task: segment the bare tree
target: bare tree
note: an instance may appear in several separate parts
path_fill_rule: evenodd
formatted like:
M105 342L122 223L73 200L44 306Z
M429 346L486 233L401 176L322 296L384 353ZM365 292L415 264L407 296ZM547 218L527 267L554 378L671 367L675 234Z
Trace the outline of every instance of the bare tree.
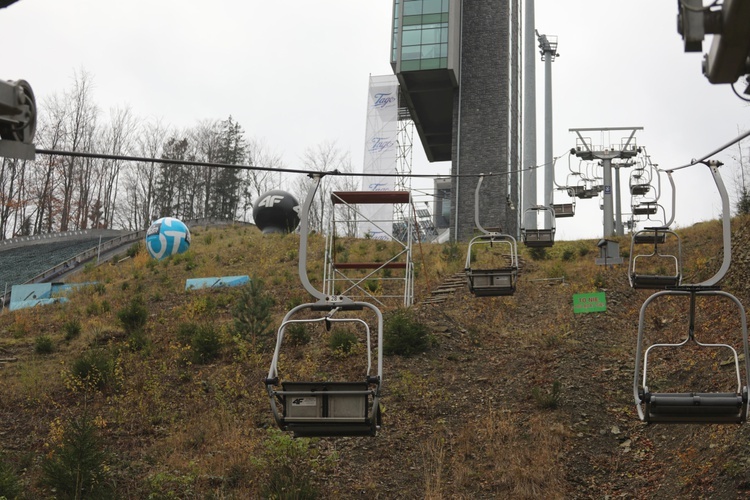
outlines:
M739 170L735 175L734 183L735 185L737 199L735 203L735 208L738 214L746 214L750 213L750 192L747 185L745 175L746 164L745 157L743 154L742 141L737 142L737 150L738 154L736 157L732 157L737 163Z
M98 109L92 101L92 80L88 73L82 71L74 73L74 84L72 89L65 94L63 105L64 146L66 150L75 152L84 151L91 142L96 124ZM81 173L83 168L81 159L71 156L62 161L61 175L62 203L60 218L60 231L67 231L72 221L75 225L74 212L76 203L75 196L76 180L81 187L84 181L88 182Z
M153 163L136 162L127 165L123 175L125 194L125 206L124 215L119 221L119 226L134 230L144 229L148 227L155 217L156 176L158 167ZM163 153L163 146L170 130L158 120L158 121L145 123L141 128L135 139L135 150L137 155L146 158L160 158Z
M57 185L57 178L56 173L62 169L62 157L46 156L37 159L34 165L33 179L34 184L33 191L35 208L36 206L33 228L32 232L36 234L52 231L56 214L56 205L55 192ZM38 145L47 149L56 150L62 147L65 139L65 118L66 110L59 95L53 95L45 101L44 113L40 113L39 125L36 136L36 141Z
M131 151L133 137L137 129L137 123L129 107L125 108L114 108L110 110L110 121L103 131L104 143L103 152L116 156L126 155ZM97 194L97 199L103 207L101 217L92 218L92 227L109 227L113 225L114 215L117 209L117 198L120 173L122 166L122 160L105 160L103 164L102 181L99 185L100 189Z
M280 189L282 185L282 172L250 170L244 170L242 180L243 190L241 206L244 221L248 221L248 213L254 201L264 193L274 189ZM281 169L285 167L280 154L272 152L264 139L251 138L247 142L247 159L250 166L277 169Z
M334 171L345 172L351 171L351 161L348 152L341 151L337 146L335 141L326 141L315 146L307 148L303 156L303 162L306 169L324 172L330 172ZM322 182L315 199L311 202L310 213L310 229L321 232L325 230L326 223L331 217L331 208L330 193L341 188L334 179L327 182ZM310 184L304 180L297 182L296 188L301 200L305 198Z

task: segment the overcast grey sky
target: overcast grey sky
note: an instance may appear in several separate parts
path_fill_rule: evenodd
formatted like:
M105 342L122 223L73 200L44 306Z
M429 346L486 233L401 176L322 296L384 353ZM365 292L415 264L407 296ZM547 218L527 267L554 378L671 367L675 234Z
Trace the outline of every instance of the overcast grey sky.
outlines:
M325 141L336 141L341 149L350 153L355 170L362 167L368 75L390 74L389 55L392 0L292 0L268 2L253 0L132 0L125 2L94 0L22 0L0 12L0 29L5 39L0 78L28 80L40 101L71 86L73 71L84 69L94 78L94 99L104 111L113 106L130 106L136 116L160 118L177 128L193 126L201 119L223 119L231 114L244 128L247 136L261 139L282 155L287 167L299 167L305 149ZM722 145L750 126L749 109L724 86L711 86L700 72L701 55L684 53L676 27L676 2L669 0L536 0L536 26L540 32L558 36L560 57L553 63L554 151L557 156L575 146L575 137L568 128L643 126L636 139L661 167L681 165ZM683 226L718 216L721 204L705 167L694 167L674 176L678 185L677 223ZM601 214L596 200L579 201L576 218L557 221L560 238L598 238L601 234ZM428 164L415 137L414 173L447 174L449 163ZM542 94L536 103L539 117L538 162L543 162ZM544 66L537 56L537 83L541 93ZM724 179L734 176L729 155L725 155ZM429 182L415 180L415 187L430 186Z

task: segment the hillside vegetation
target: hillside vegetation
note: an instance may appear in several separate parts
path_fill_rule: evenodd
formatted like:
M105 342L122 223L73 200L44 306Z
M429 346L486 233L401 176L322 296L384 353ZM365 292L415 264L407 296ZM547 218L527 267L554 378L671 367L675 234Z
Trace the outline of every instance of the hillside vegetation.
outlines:
M298 236L262 235L255 227L196 228L189 252L157 263L144 252L84 271L75 279L89 283L65 303L0 314L0 369L3 385L0 401L0 498L76 498L77 484L83 498L295 498L465 498L731 498L750 496L750 445L747 425L646 425L639 422L633 403L632 383L639 308L651 292L630 289L625 265L609 268L594 265L596 241L560 242L543 254L522 250L522 271L514 297L474 298L463 286L439 304L420 304L441 282L463 271L466 245L424 245L415 248L417 304L408 313L428 330L426 350L409 357L394 354L384 358L383 427L375 438L295 439L275 428L262 380L268 372L276 329L287 310L310 299L297 278ZM281 360L286 370L309 378L359 375L365 348L344 331L298 330ZM697 381L719 386L729 372L723 354L693 352L669 356L653 367L655 383L670 386ZM721 264L721 226L716 220L680 230L687 282L708 278ZM698 328L712 338L739 345L739 317L727 302L698 301ZM734 262L725 284L746 306L749 302L750 219L734 219ZM687 307L676 299L657 306L648 318L648 338L678 339L685 335ZM185 291L186 277L251 275L252 288ZM605 290L608 312L573 315L572 294ZM310 281L321 288L324 237L311 235L308 257ZM376 256L378 242L368 240L346 241L360 253ZM628 253L629 239L620 240L621 251Z

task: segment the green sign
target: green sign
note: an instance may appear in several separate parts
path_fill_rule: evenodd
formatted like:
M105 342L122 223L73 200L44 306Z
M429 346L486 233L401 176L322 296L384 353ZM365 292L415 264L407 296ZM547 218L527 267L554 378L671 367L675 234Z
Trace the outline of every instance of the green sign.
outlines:
M605 292L595 292L597 293L574 294L573 297L573 312L576 314L583 313L602 312L606 311L606 297Z

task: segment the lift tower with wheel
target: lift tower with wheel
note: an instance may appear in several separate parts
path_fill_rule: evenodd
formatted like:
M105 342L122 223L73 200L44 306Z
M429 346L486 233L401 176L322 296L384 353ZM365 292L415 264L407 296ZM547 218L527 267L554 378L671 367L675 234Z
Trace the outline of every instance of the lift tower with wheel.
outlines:
M603 184L603 209L604 213L603 230L603 237L607 238L616 235L621 236L624 232L622 222L621 206L619 200L619 169L617 169L618 175L616 181L615 189L613 189L612 160L631 158L637 155L639 151L634 137L636 132L644 127L609 127L607 128L582 128L568 129L577 134L576 146L571 153L586 161L597 160L601 161L604 173ZM591 139L582 135L582 133L595 132L607 133L614 131L630 132L629 136L623 139L619 145L593 145ZM617 198L617 203L613 203L613 191ZM615 217L615 207L617 212ZM615 220L617 225L615 229Z

